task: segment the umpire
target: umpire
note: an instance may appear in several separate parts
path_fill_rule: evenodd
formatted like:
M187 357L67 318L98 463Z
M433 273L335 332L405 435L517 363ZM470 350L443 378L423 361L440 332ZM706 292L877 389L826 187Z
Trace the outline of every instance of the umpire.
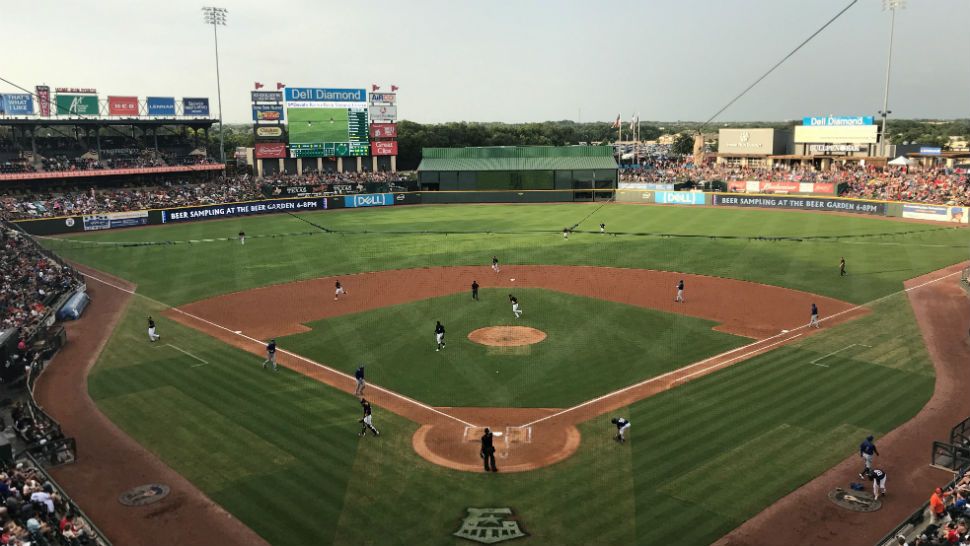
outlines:
M481 438L481 451L480 456L482 457L485 471L497 472L495 457L495 449L493 445L493 435L489 428L485 428L484 434Z

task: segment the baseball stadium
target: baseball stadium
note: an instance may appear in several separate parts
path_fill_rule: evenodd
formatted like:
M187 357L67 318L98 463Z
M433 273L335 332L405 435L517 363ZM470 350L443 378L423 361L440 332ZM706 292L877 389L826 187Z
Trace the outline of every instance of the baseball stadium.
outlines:
M0 95L0 362L0 419L0 520L4 545L48 545L584 544L849 545L944 544L967 540L970 490L970 173L970 151L908 149L871 117L807 117L791 127L732 127L684 132L685 148L640 137L641 121L592 124L600 139L453 145L399 118L397 85L255 86L243 93L253 119L229 134L208 98L106 95L93 88L28 87L0 78L13 92ZM225 24L225 10L205 8L213 30Z

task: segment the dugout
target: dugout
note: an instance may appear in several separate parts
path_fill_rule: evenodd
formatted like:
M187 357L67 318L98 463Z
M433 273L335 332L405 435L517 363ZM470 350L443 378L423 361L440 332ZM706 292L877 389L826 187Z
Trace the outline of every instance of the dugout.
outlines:
M557 190L575 191L577 199L592 198L595 189L597 198L610 198L617 185L618 166L614 158L612 148L607 146L531 146L523 147L502 147L448 148L424 148L418 171L418 182L422 190L431 191Z

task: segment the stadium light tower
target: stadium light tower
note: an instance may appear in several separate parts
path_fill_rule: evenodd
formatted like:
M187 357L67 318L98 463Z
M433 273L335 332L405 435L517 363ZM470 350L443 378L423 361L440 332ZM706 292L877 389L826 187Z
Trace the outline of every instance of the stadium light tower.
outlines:
M886 76L883 108L879 113L882 119L881 155L885 157L887 150L886 144L887 132L887 120L888 116L891 112L888 108L888 103L890 79L895 20L896 11L905 7L905 0L883 0L883 9L891 12L890 34L888 48Z
M217 86L217 94L219 114L219 124L220 160L225 165L224 132L221 98L221 86L219 64L219 57L217 27L226 25L228 9L223 8L207 6L202 8L204 23L212 25L214 34Z

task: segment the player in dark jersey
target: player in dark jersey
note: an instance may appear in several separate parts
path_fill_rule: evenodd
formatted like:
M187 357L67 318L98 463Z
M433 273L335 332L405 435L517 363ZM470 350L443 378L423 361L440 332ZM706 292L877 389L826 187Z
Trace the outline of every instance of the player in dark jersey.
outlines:
M436 352L441 350L441 349L445 348L445 343L444 339L445 335L445 330L444 326L439 322L441 321L436 321L435 332L435 338L437 347Z
M617 434L615 440L621 443L624 443L626 434L630 427L630 421L624 418L620 417L611 419L611 423L613 423L617 428Z
M476 301L479 301L479 285L477 282L477 280L473 280L473 282L471 286L472 295L472 299Z
M150 315L148 318L148 337L152 343L161 337L156 332L156 325L152 317Z
M264 370L267 366L267 364L272 364L272 368L274 371L278 371L276 360L276 340L272 339L266 347L267 357L263 364Z
M358 421L363 425L358 437L363 437L367 429L370 429L374 436L379 436L379 431L372 425L372 409L370 403L365 399L361 397L360 402L363 409L363 417Z

